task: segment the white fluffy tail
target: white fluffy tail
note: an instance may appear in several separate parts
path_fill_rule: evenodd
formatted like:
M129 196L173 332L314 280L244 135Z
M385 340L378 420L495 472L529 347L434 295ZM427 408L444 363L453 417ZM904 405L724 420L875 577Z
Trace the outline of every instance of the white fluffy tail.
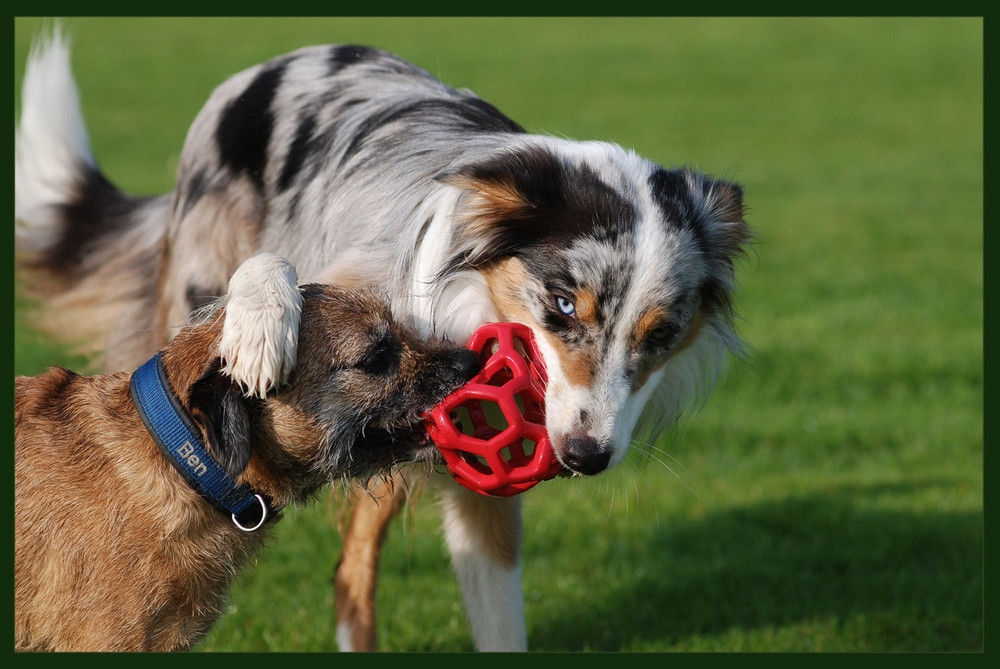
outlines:
M22 88L21 115L15 138L15 216L25 227L17 227L19 240L35 251L50 245L58 234L60 219L55 207L72 199L78 191L81 168L96 168L80 106L78 91L71 72L69 41L57 26L51 34L35 39L26 67Z
M141 199L121 192L100 173L90 146L70 65L69 43L59 28L35 40L27 63L22 92L21 116L15 134L15 209L18 261L26 272L24 289L42 304L34 317L35 324L52 336L77 345L82 352L99 353L105 370L131 369L154 352L170 334L154 328L157 299L157 278L163 236L169 219L171 195Z

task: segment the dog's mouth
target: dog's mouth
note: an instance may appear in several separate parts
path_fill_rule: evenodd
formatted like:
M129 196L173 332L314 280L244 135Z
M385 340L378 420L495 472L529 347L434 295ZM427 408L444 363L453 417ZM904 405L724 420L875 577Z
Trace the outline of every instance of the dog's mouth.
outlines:
M425 450L435 452L439 452L438 448L431 438L423 423L410 427L413 444L416 449L421 451Z
M402 464L409 462L424 462L443 463L444 461L439 450L430 437L422 421L387 428L372 425L366 432L366 441L377 433L385 458L393 463Z
M414 429L413 442L413 461L420 462L429 462L436 465L444 465L445 461L441 452L437 445L432 440L423 425Z

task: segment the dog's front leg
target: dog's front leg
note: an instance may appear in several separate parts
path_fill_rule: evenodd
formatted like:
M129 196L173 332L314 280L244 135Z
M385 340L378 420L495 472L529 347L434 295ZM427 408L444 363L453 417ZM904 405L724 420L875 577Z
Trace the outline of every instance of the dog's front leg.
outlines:
M521 507L519 498L486 497L451 483L442 490L445 535L452 561L463 595L476 647L481 651L523 651L528 650L520 576Z

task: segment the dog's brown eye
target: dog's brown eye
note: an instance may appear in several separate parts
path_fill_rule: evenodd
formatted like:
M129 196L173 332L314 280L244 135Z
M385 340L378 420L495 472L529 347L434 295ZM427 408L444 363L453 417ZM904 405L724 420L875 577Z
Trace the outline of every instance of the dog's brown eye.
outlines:
M674 336L674 328L668 324L661 324L649 332L648 339L655 344L661 344L669 341Z

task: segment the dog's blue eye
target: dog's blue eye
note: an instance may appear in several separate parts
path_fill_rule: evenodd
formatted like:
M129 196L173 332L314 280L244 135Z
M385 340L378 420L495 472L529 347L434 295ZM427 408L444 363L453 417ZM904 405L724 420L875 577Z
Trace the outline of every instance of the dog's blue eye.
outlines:
M564 314L568 316L573 316L575 313L575 306L573 302L566 298L559 295L556 300L558 309Z

